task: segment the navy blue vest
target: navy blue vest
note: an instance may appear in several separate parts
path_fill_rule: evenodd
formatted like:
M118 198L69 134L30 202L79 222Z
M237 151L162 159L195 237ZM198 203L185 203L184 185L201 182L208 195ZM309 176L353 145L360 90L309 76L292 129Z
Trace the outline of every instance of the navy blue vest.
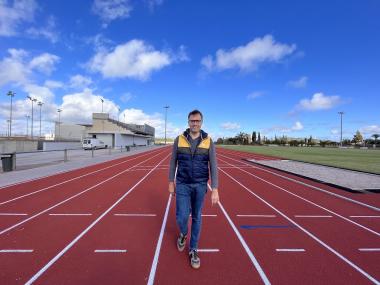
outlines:
M209 178L209 154L210 144L211 140L207 133L201 130L201 141L197 147L194 153L191 153L191 146L188 139L190 135L187 129L183 134L178 137L178 141L177 158L178 164L176 180L181 183L196 183L207 182Z

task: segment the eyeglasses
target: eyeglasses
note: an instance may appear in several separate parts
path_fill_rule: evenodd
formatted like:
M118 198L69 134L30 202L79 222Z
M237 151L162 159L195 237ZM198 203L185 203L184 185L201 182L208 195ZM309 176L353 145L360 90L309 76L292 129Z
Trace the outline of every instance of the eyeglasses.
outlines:
M189 120L189 123L194 124L199 124L203 121L201 120Z

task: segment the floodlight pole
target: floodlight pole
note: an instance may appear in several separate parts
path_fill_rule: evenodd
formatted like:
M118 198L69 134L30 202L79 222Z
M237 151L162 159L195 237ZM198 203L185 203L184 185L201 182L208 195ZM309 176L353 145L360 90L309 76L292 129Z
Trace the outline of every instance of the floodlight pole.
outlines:
M43 103L44 102L39 101L38 104L39 108L40 106L40 111L39 118L40 122L39 131L40 135L39 135L41 138L41 111Z
M167 140L167 111L169 107L168 105L163 107L165 108L165 144L166 146Z
M340 112L337 113L340 114L340 145L342 148L342 124L343 118L342 120L344 112L340 111Z
M58 126L58 136L60 139L60 125L61 123L60 118L60 114L62 111L62 109L57 109L58 115L59 115Z
M9 137L13 136L12 135L12 107L13 103L12 100L15 94L15 92L9 91L7 94L7 96L10 96L11 101L10 108L10 112L9 127Z

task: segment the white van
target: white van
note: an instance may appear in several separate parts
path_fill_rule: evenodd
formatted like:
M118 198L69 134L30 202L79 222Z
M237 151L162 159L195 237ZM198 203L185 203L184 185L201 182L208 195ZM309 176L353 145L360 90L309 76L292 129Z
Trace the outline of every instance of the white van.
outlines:
M84 150L89 149L96 149L107 148L107 145L102 141L96 138L85 138L82 145Z

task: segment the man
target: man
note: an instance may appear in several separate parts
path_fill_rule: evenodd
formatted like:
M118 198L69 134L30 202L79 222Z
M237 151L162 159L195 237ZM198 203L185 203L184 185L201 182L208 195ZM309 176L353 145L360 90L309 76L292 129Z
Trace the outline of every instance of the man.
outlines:
M215 147L210 137L201 128L203 120L203 114L198 110L192 110L188 116L188 122L189 128L181 135L176 138L174 142L169 172L169 192L176 197L176 219L180 232L177 242L177 249L182 252L184 250L188 233L188 222L190 211L192 216L191 234L189 252L190 265L197 270L200 266L200 259L197 252L199 239L201 228L201 213L205 195L207 191L207 184L209 177L209 167L211 174L211 186L212 190L211 199L212 205L216 204L219 200L218 189L218 180ZM174 181L176 169L176 184Z

